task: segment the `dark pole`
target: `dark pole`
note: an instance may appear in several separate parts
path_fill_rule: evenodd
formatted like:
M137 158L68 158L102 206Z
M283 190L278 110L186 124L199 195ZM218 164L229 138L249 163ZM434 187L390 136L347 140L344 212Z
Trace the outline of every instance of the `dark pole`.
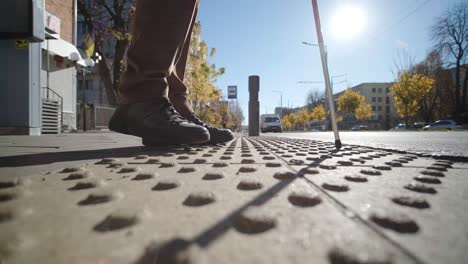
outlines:
M85 108L86 100L85 92L86 84L86 69L84 68L82 68L83 78L82 95L82 100L83 124L83 131L86 131L86 106Z
M260 107L258 99L259 88L259 84L260 80L259 76L249 76L249 136L259 136L259 107Z
M335 148L340 149L342 145L339 136L336 118L335 107L334 107L332 90L331 86L327 60L327 53L325 50L323 38L321 28L319 13L318 9L317 0L312 0L312 3L317 36L320 52L323 71L325 81L326 89L326 94L327 96L332 126L334 132L335 142Z

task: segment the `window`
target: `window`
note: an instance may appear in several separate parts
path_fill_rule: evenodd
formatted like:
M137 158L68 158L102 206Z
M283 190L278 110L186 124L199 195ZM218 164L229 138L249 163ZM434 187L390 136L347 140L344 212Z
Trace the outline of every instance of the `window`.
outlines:
M378 111L382 111L382 106L378 106Z
M372 88L372 92L375 93L376 92L376 88Z
M386 98L386 104L390 104L390 98L388 95Z
M382 93L382 88L378 88L378 93Z
M376 107L374 106L372 106L372 111L375 111L376 109Z
M390 113L390 106L386 106L386 112L387 114Z
M376 97L372 97L372 102L376 102Z
M382 102L382 97L378 97L378 102Z
M390 88L388 86L386 89L386 93L389 93L390 92Z

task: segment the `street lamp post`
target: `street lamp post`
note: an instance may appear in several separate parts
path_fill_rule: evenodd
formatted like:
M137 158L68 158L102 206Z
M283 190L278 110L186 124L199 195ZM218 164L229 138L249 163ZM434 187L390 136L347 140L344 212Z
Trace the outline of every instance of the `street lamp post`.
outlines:
M280 116L281 118L283 117L283 113L282 98L282 91L274 91L272 92L280 93Z

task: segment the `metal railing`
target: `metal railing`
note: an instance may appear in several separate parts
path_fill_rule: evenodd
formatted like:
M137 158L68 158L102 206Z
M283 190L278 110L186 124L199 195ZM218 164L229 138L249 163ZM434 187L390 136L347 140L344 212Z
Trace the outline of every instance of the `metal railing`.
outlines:
M62 130L63 118L63 97L53 90L48 87L42 87L41 92L42 99L43 98L50 100L58 101L60 104L60 131Z

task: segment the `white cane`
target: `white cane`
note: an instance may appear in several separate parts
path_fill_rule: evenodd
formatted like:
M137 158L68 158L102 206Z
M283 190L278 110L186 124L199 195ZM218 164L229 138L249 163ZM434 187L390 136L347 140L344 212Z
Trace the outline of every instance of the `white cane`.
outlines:
M335 108L333 100L333 95L331 90L331 86L328 68L327 55L324 47L323 36L322 36L320 20L317 2L317 0L312 0L312 3L316 28L318 43L320 51L322 65L324 77L325 78L326 94L328 101L330 116L332 124L332 128L334 132L335 144L336 149L340 149L342 145L340 140L339 135L337 124Z

